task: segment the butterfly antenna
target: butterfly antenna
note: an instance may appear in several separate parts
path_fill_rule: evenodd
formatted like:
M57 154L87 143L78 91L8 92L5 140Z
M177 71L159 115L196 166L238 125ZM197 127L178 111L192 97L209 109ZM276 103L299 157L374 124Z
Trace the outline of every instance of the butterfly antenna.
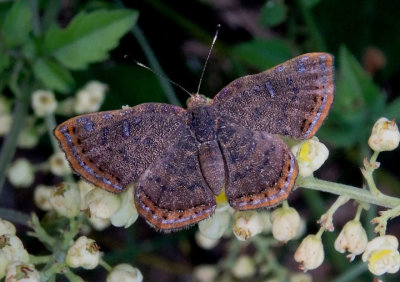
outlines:
M157 75L162 78L167 80L185 92L190 96L192 97L194 95L177 83L168 78L161 74L155 71L149 67L135 60L134 61L137 65L146 69L147 70L148 70L156 75Z
M216 32L213 39L208 55L204 65L203 68L200 79L197 90L197 95L200 91L200 89L202 81L205 71L206 67L212 51L214 45L218 36L218 33L221 26L219 23L217 26Z

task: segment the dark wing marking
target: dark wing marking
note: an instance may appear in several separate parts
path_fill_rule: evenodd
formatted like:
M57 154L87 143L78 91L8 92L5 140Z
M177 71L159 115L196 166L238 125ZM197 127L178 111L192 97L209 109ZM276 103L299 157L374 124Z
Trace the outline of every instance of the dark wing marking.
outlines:
M246 210L274 206L287 198L294 184L298 170L295 159L284 142L277 136L263 132L255 131L232 125L221 125L218 131L218 139L221 145L227 168L227 178L225 186L225 192L230 205L234 208L240 210Z
M212 105L219 112L221 116L232 121L236 124L250 129L288 136L301 139L310 138L316 133L328 113L333 100L334 93L333 76L333 56L326 53L310 53L295 58L262 73L243 77L235 80L219 92L213 100Z
M208 217L214 212L216 205L216 201L212 191L207 185L201 173L197 148L198 144L187 128L181 131L184 135L180 137L179 141L174 145L164 154L149 166L149 167L139 178L135 186L135 200L136 206L139 212L147 221L151 225L157 229L167 232L177 230L188 226Z
M176 106L166 104L146 103L128 109L88 114L72 118L58 126L54 132L73 169L88 181L111 192L120 192L129 184L135 181L142 172L161 154L165 152L171 144L175 143L180 135L178 128L183 126L185 122L186 111Z

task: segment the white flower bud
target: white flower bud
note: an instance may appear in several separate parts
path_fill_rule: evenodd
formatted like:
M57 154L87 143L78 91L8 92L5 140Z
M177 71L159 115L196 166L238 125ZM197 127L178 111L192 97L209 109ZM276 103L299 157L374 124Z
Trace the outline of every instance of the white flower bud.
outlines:
M124 226L124 228L128 228L130 226L136 221L138 217L138 213L135 205L134 198L134 187L132 184L129 188L119 195L121 202L119 209L110 217L111 222L113 226L120 227Z
M299 268L305 271L314 269L320 266L324 259L324 252L323 245L321 241L321 238L315 235L309 235L305 237L296 251L294 257L297 262L301 264Z
M93 189L86 195L85 200L88 207L90 211L90 215L101 218L105 219L106 218L110 218L120 207L121 203L120 198L116 195L101 189Z
M368 243L365 251L362 256L362 260L365 262L368 262L368 267L369 271L375 275L381 275L385 273L395 273L399 271L400 267L400 255L398 250L398 242L397 238L391 235L383 235L375 238Z
M201 248L206 249L211 249L215 247L218 244L219 240L220 239L211 239L205 236L199 231L198 230L195 234L195 240L196 242Z
M252 258L246 255L241 255L237 260L232 269L232 272L235 277L239 279L249 278L255 275L256 269L254 261Z
M27 127L22 130L18 136L17 141L18 147L24 149L31 149L35 147L38 144L39 140L39 136L37 132L36 132L34 128L31 128Z
M13 235L1 235L0 238L0 280L5 274L6 268L9 263L13 261L17 261L27 263L29 260L29 253L25 250L23 245L21 241L17 236Z
M91 215L89 218L89 221L92 227L97 231L102 231L111 225L111 222L109 218L100 218Z
M99 250L100 248L93 239L90 239L85 236L81 236L72 244L68 250L66 258L66 262L70 267L74 268L81 267L85 269L94 269L99 263L100 258L100 254Z
M39 282L40 280L40 274L35 268L33 264L29 264L18 262L13 262L9 264L8 265L6 269L6 282Z
M199 230L203 236L207 237L207 238L215 240L219 239L223 236L229 225L231 216L229 210L225 208L225 209L218 210L210 217L200 222L199 221L198 227L199 225Z
M296 145L291 148L292 153L295 155L299 168L299 176L306 177L312 175L314 171L315 171L321 167L328 157L329 153L328 149L324 144L319 141L317 137L314 137L310 139L303 141Z
M99 110L102 103L103 103L105 96L105 92L107 89L107 85L96 81L89 82L83 89L77 92L74 108L75 112L79 114L84 113L95 112Z
M55 100L54 93L50 91L42 90L38 90L32 93L32 107L35 114L39 117L43 117L50 114L54 113L56 109L57 105L57 101Z
M7 135L11 127L12 122L12 118L11 114L0 114L0 137Z
M30 162L28 160L20 158L13 162L8 171L8 179L13 186L20 188L24 188L28 187L33 184L34 178L34 169Z
M106 282L136 282L142 282L143 280L143 276L139 269L132 266L128 264L118 264L120 265L115 266L112 271L108 274Z
M81 203L81 210L87 210L88 208L87 204L86 203L86 195L92 190L96 188L97 187L88 182L81 179L77 182L80 193Z
M56 152L50 156L49 161L50 167L50 171L55 175L60 176L64 176L71 173L71 170L68 162L63 152Z
M6 220L4 220L0 218L0 235L15 235L16 233L16 229L14 225L10 222Z
M200 265L196 267L195 268L193 272L193 280L199 282L212 282L216 281L216 280L218 273L216 266L212 265Z
M386 118L382 117L383 118L378 119L374 125L371 134L369 138L368 143L372 150L380 152L383 151L391 151L395 149L399 146L400 138L400 133L396 124L394 120L390 121Z
M53 208L60 216L64 216L70 218L74 217L78 215L80 211L80 194L78 189L75 184L63 183L58 186L56 190L54 190L51 198L50 199L50 203Z
M263 212L251 211L235 211L234 216L233 232L237 239L241 241L244 241L262 232L265 226L268 222L265 221L265 217L260 214Z
M368 241L366 232L358 220L351 220L345 224L339 235L335 241L334 245L336 250L341 253L348 251L349 253L348 257L352 262L356 256L359 255L365 251Z
M294 273L290 275L290 282L312 282L312 276L306 273Z
M52 197L53 193L56 190L53 187L44 185L39 185L35 188L34 193L34 201L37 207L42 210L47 211L51 210L52 206L50 202L50 198Z
M298 213L294 208L290 207L281 207L276 209L271 213L272 231L273 237L277 240L285 243L290 240L296 237L299 231L301 222L300 217Z

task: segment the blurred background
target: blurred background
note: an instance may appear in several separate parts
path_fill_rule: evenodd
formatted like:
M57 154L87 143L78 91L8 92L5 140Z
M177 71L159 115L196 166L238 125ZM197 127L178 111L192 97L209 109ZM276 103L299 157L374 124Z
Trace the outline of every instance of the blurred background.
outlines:
M107 84L108 89L101 110L119 109L123 105L133 106L145 102L175 103L185 107L187 94L149 71L136 65L135 60L145 64L179 84L190 92L195 92L217 25L221 24L219 35L206 69L200 92L211 98L228 83L239 77L260 72L303 53L322 51L335 55L335 101L329 116L317 135L330 149L329 159L316 174L318 178L362 187L363 179L359 169L364 158L372 155L367 143L373 124L381 115L400 122L400 63L400 1L298 0L294 1L274 0L263 1L225 0L173 1L150 0L122 1L98 1L44 0L37 3L43 17L47 7L54 7L53 16L48 16L49 25L56 24L64 28L80 12L101 9L127 8L139 11L139 16L134 28L125 34L107 58L71 73L74 83L67 91L55 91L58 101L72 96L89 81L94 80ZM258 253L257 246L251 243L239 244L234 237L228 236L220 241L216 247L207 250L198 245L194 238L197 227L171 234L156 233L140 218L135 224L127 229L111 227L99 232L91 231L90 236L96 240L105 254L104 259L111 264L126 262L138 267L147 281L193 281L193 273L199 265L212 264L221 272L229 272L226 262L242 254L254 255ZM354 216L355 208L351 202L338 210L334 217L336 231L323 236L326 255L323 265L310 273L316 281L371 281L372 277L358 258L351 264L332 247L341 226ZM335 198L330 195L299 188L289 198L289 203L297 209L306 223L305 234L318 231L317 218L329 208ZM7 180L0 198L0 206L15 209L28 214L34 210L42 215L32 202L33 188L38 184L55 185L63 179L48 173L38 172L32 185L26 189L14 189ZM397 150L380 154L381 169L376 172L377 185L384 192L400 198L400 154ZM301 240L296 240L283 246L270 247L267 252L274 262L291 272L299 271L292 255ZM34 163L41 163L51 155L49 135L43 135L37 145L30 149L17 149L14 158L23 157ZM94 271L76 271L89 281L102 281L107 272L99 267ZM372 207L361 217L371 239L373 226L368 223L380 208ZM275 276L261 272L263 265L257 265L255 276L245 281L267 281ZM388 234L400 235L400 219L395 219L388 224ZM27 249L35 253L41 251L33 239L27 236L22 238ZM13 93L5 86L2 94L12 102ZM399 274L385 276L386 281L396 281L400 278ZM66 120L69 116L57 114L57 123ZM0 8L4 11L9 1L1 1ZM227 275L226 281L240 279Z

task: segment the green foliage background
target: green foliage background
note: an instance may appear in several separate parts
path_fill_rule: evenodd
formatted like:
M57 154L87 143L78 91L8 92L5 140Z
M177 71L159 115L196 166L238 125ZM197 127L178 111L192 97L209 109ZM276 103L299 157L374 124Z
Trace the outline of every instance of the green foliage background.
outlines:
M381 115L400 121L400 2L390 1L298 0L294 1L272 0L264 1L96 1L64 1L58 0L24 1L0 1L0 91L14 101L16 115L12 130L7 138L12 140L18 133L29 111L30 95L33 90L43 88L54 90L59 101L73 94L89 80L96 79L108 84L109 90L103 110L117 109L126 104L133 106L142 102L157 101L185 105L187 95L167 82L135 64L134 60L142 62L175 81L190 91L195 91L216 26L222 24L221 30L201 87L201 92L211 98L223 87L237 77L262 71L302 53L324 51L334 54L337 69L335 102L329 117L317 135L321 140L329 145L331 155L328 161L318 173L320 178L362 186L362 179L358 169L364 156L372 154L366 143L373 124ZM112 228L92 235L103 248L108 263L128 262L137 265L151 282L156 276L159 281L189 281L192 268L201 263L215 263L226 254L229 242L222 242L219 247L211 251L201 250L193 241L194 228L171 235L156 234L141 220L127 230ZM24 156L35 161L45 160L51 152L49 139L44 137L38 148L31 150L18 150L4 138L2 142L3 150L0 156L0 169L1 205L27 212L34 210L31 191L16 193L4 179L4 174L11 159L16 156ZM334 251L332 246L335 234L328 234L326 242L327 257L324 266L312 273L319 279L342 281L371 279L364 266L358 262L347 264L342 255ZM330 197L310 191L294 192L290 201L308 221L311 232L316 228L315 220L326 210ZM386 193L399 197L400 177L398 162L400 156L398 151L381 154L382 169L377 176L377 183ZM368 74L363 67L366 51L370 46L380 50L387 62L373 74ZM292 257L296 245L288 244L286 253L283 248L274 250L280 262L295 271ZM348 204L337 218L338 227L351 217L354 211ZM388 233L400 235L399 221L393 221L389 226ZM57 178L41 175L37 181L52 184L59 182ZM105 276L104 270L84 274L91 280ZM371 208L365 222L372 218L376 210ZM23 208L18 205L21 198L28 202ZM242 252L253 252L250 246ZM60 122L68 117L58 116ZM387 278L395 280L398 275Z

